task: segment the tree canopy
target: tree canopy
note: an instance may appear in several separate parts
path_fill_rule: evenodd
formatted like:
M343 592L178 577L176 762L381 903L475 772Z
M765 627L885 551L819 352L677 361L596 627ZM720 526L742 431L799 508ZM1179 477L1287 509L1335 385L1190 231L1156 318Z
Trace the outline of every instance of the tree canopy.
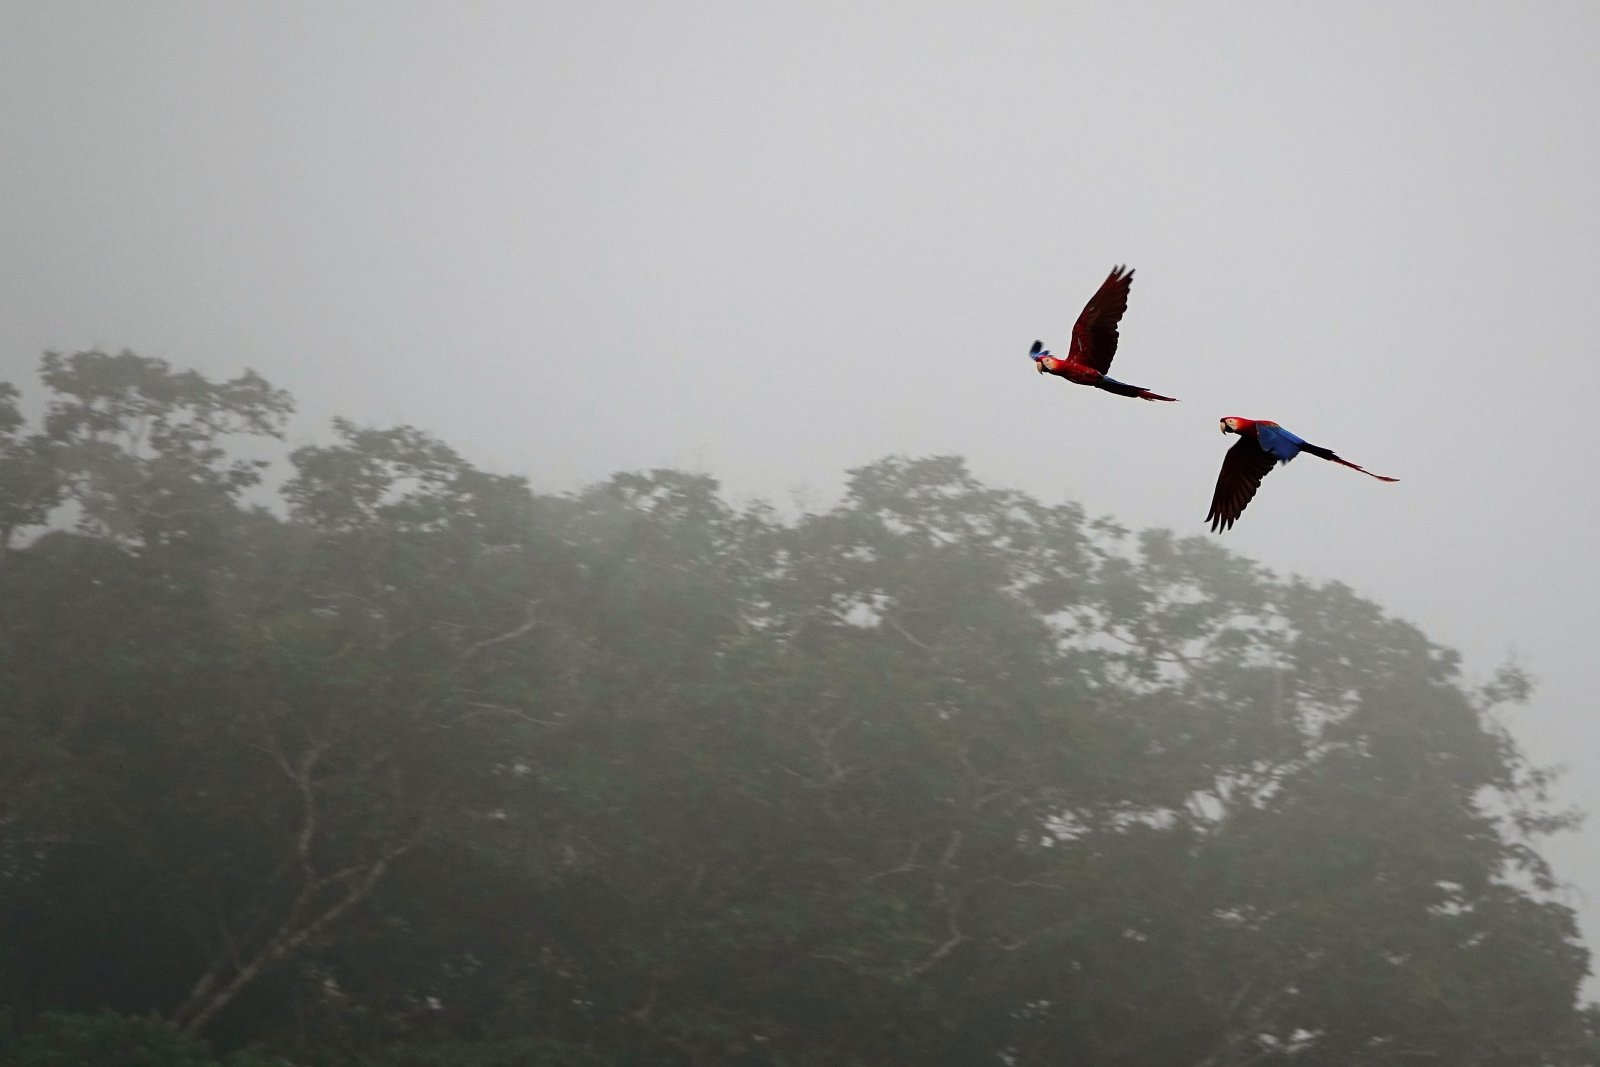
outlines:
M41 415L28 420L15 386L0 384L0 997L11 1013L0 1046L18 1064L99 1063L86 1048L138 1049L150 1065L233 1063L735 1067L1091 1064L1151 1067L1594 1064L1594 1013L1577 1001L1589 960L1537 843L1567 824L1497 716L1529 691L1515 670L1473 687L1453 654L1344 586L1280 577L1203 539L1125 530L1082 509L979 483L956 457L886 458L853 471L837 505L793 516L728 502L713 479L670 469L628 473L557 496L475 467L426 431L335 423L331 441L290 451L284 479L265 481L291 400L251 372L222 383L126 352L45 356Z

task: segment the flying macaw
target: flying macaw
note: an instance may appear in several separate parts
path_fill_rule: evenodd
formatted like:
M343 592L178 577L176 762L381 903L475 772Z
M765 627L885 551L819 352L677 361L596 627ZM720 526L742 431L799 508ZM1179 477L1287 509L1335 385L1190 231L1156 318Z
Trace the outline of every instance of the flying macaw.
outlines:
M1241 439L1230 448L1224 458L1207 519L1213 532L1229 529L1239 517L1255 494L1263 478L1279 463L1286 463L1304 452L1347 466L1384 482L1397 482L1397 478L1378 475L1340 457L1331 450L1310 443L1274 422L1236 417L1224 417L1220 421L1223 434L1238 434Z
M1118 324L1126 309L1133 271L1120 266L1114 268L1083 309L1074 325L1068 357L1064 360L1053 356L1037 339L1029 351L1039 373L1054 374L1075 383L1095 387L1120 395L1154 401L1172 401L1176 399L1109 378L1106 374L1115 354L1119 339Z

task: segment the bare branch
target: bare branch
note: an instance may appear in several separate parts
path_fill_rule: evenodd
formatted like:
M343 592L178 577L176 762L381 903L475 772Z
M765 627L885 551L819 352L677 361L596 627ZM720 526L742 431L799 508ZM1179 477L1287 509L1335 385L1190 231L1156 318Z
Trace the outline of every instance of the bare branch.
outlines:
M295 951L353 907L367 899L392 864L415 846L419 838L414 837L388 850L369 865L347 868L304 887L278 928L246 962L232 967L232 975L224 981L217 965L200 977L173 1016L173 1023L186 1035L197 1035L215 1015L228 1005L272 964ZM345 891L322 907L313 918L302 922L300 916L316 892L332 884L357 879Z
M950 936L933 950L925 960L905 972L905 978L918 977L935 966L968 938L957 926L957 918L962 902L959 898L952 901L946 912L946 920Z
M461 660L469 659L484 649L503 642L513 640L534 628L539 621L535 613L540 601L535 600L528 603L528 616L525 622L514 628L501 634L480 640L469 646L459 655Z

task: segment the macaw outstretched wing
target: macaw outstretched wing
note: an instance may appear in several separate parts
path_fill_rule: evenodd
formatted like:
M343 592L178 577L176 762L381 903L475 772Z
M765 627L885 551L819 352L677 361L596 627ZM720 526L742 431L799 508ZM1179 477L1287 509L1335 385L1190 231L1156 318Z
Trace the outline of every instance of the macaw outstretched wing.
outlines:
M1133 271L1121 265L1113 269L1094 295L1084 307L1073 328L1069 359L1090 366L1103 374L1108 371L1114 357L1119 340L1118 323L1126 310Z
M1213 532L1229 529L1240 516L1257 491L1262 480L1278 461L1277 457L1262 448L1253 436L1241 435L1239 440L1225 454L1207 520Z

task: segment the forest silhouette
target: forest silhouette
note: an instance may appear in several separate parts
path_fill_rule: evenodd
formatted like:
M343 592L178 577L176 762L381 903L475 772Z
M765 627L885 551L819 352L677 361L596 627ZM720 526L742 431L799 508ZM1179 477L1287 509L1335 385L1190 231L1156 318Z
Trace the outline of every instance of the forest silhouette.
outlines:
M0 1061L22 1065L498 1067L886 1067L1078 1064L1154 1067L1595 1064L1600 1020L1578 997L1589 959L1539 845L1573 819L1547 805L1548 773L1525 759L1500 719L1530 688L1515 668L1471 684L1453 653L1344 586L1278 576L1204 538L1125 529L1082 508L979 483L957 457L888 457L853 470L837 504L796 514L730 502L710 476L673 470L629 472L566 494L479 469L424 430L335 424L328 442L280 451L292 399L253 373L220 382L127 352L46 355L37 398L0 385L0 937Z

